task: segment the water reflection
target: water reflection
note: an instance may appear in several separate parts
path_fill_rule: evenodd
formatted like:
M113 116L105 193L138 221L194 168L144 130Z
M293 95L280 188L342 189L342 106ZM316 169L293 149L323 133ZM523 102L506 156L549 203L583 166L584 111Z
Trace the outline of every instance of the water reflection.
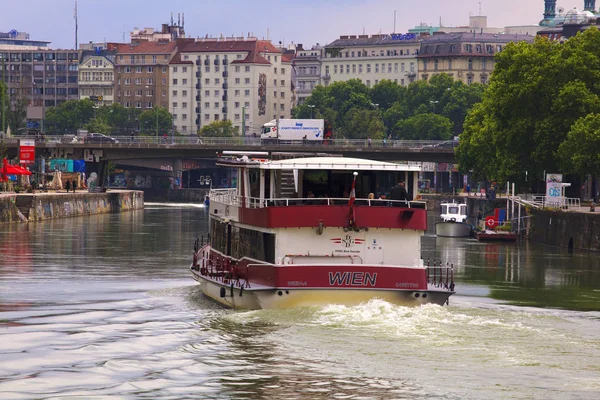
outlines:
M569 254L567 250L528 242L514 243L481 243L473 239L458 238L423 237L423 255L432 259L443 260L455 265L456 279L464 283L489 287L489 296L498 300L503 300L518 305L529 305L543 307L555 307L578 310L600 310L600 258L594 253L581 253ZM460 284L456 291L461 292Z

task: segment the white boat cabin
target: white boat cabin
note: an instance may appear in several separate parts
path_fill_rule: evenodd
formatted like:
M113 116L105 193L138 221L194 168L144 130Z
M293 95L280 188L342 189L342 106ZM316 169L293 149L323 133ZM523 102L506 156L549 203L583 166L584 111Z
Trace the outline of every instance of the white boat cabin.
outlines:
M450 203L441 203L441 214L440 216L443 222L455 222L462 223L466 222L467 216L467 205L463 203L457 203L454 202Z

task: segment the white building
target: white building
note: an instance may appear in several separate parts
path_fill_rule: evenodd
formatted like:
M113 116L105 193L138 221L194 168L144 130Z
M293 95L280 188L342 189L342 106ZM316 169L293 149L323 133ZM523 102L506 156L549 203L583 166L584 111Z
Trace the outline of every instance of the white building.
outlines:
M324 58L322 58L322 69L325 84L353 79L359 79L370 87L385 79L393 81L403 86L407 86L417 78L418 68L417 56L420 48L419 41L416 34L393 34L383 35L356 35L343 36L326 46Z
M84 100L88 98L95 102L98 107L106 105L111 105L114 101L114 65L112 61L103 55L96 54L86 56L84 53L84 57L79 67L79 98Z
M263 124L273 119L290 117L294 99L291 81L291 60L283 56L280 51L268 41L240 37L228 38L183 39L178 41L178 51L169 64L169 110L173 115L175 128L183 134L196 134L201 127L218 120L231 120L241 135L245 131L246 135L259 134Z

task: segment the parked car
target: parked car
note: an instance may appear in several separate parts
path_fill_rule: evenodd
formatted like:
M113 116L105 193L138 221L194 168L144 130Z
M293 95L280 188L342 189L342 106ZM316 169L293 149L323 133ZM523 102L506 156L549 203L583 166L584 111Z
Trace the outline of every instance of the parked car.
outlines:
M98 133L91 133L84 137L84 143L105 143L109 144L113 143L114 144L119 142L114 138Z

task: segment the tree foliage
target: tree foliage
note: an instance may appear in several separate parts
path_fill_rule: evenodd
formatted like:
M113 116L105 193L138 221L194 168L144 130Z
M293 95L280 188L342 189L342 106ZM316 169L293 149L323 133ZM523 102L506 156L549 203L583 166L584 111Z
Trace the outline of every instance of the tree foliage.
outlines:
M143 111L139 116L140 132L149 135L154 135L158 134L160 136L171 132L173 125L173 121L172 116L166 108L159 107L155 107L151 110Z
M463 123L469 109L479 102L485 87L477 84L468 86L442 73L431 78L429 82L417 81L405 87L389 80L382 80L370 88L357 79L341 82L335 82L328 86L317 86L303 104L294 109L294 118L306 118L325 119L331 122L334 130L334 138L382 138L387 135L402 132L402 138L426 139L433 137L448 137L447 124L450 120L450 136L462 133ZM434 132L423 130L407 133L409 126L430 126L424 120L434 124L440 122L442 126L436 127ZM435 114L437 117L416 117L421 114Z
M446 117L431 113L423 113L398 121L393 129L394 136L400 139L417 140L447 140L452 139L452 122Z
M600 114L591 114L576 121L571 128L565 141L561 143L558 149L558 154L561 166L565 172L583 175L587 173L600 174Z
M465 122L456 155L462 170L471 170L477 175L502 182L509 180L513 182L524 182L526 170L529 176L542 177L543 171L557 171L560 163L558 150L577 121L591 113L600 113L600 32L595 28L590 28L570 39L563 44L539 37L532 45L524 42L508 44L496 57L496 65L487 90L480 105L472 108ZM590 139L582 125L578 125L572 135ZM591 120L584 121L589 127L594 126ZM563 149L561 159L567 155Z
M232 122L228 120L224 121L222 120L218 120L204 126L199 130L198 134L203 137L231 137L239 135L237 128L233 126Z

